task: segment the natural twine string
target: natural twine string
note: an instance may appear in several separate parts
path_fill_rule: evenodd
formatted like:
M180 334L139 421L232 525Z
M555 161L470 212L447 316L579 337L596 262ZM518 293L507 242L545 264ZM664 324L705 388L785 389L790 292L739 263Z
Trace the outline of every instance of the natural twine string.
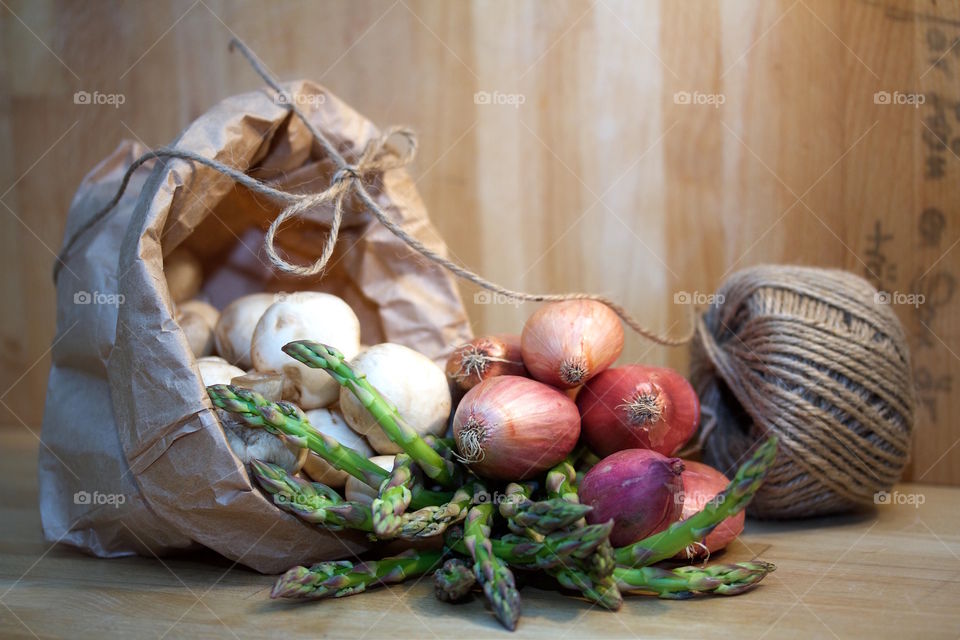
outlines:
M793 266L760 266L733 274L718 291L723 303L710 309L699 319L692 347L691 377L713 429L703 438L704 461L719 469L731 471L756 440L775 433L781 442L776 463L749 509L753 515L776 518L817 516L845 511L858 504L872 504L877 491L887 491L898 479L908 459L916 400L905 335L890 305L877 304L874 286L850 272Z
M368 144L355 164L350 164L255 57L245 44L234 38L230 44L231 50L238 49L264 81L281 97L280 101L299 118L337 168L328 189L314 194L294 194L273 188L237 169L187 150L162 148L146 152L131 164L124 175L117 192L107 205L82 225L69 239L60 253L54 267L54 282L78 239L107 215L119 201L126 189L133 173L146 162L156 159L178 158L204 165L225 175L254 192L287 205L269 226L264 239L265 250L272 265L280 271L302 277L312 276L321 273L331 257L339 235L345 199L354 193L382 225L421 255L459 277L511 300L546 302L585 299L603 303L616 313L634 332L660 345L677 346L688 343L692 337L694 329L679 337L658 334L642 325L623 307L604 296L586 293L538 294L512 290L494 283L438 254L405 231L385 213L363 183L366 176L405 166L413 160L417 149L416 135L405 127L392 127ZM319 258L311 265L299 265L288 262L275 248L275 239L279 229L287 221L303 217L307 212L332 202L334 210L332 224ZM395 135L406 139L405 149L398 155L388 143Z

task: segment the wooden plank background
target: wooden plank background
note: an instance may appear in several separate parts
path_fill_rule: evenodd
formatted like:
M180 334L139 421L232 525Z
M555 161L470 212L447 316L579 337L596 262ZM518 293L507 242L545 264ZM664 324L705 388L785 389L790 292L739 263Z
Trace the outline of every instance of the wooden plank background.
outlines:
M457 260L507 286L536 291L590 290L615 296L651 327L683 333L687 309L672 302L677 291L710 293L732 270L764 262L792 262L846 268L870 277L887 291L924 294L924 305L896 307L910 335L922 403L909 479L960 485L960 402L952 392L960 368L956 290L960 239L960 10L955 3L815 0L472 2L366 0L361 2L33 2L6 0L0 4L0 185L1 423L36 430L40 423L55 316L50 271L62 234L68 202L83 175L124 137L159 147L221 98L261 85L242 58L227 52L229 38L240 35L281 78L318 80L381 125L408 123L420 133L421 151L412 171L432 215ZM517 330L529 308L473 303L474 287L463 288L477 332ZM686 368L686 350L657 348L630 337L626 357ZM74 104L77 90L124 96L121 106Z

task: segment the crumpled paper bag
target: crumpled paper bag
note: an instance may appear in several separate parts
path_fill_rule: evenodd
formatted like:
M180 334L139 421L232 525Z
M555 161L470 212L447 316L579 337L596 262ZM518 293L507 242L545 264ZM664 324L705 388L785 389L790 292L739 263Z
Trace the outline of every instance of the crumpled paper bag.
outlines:
M322 532L277 509L258 489L229 448L185 338L175 319L163 272L163 257L183 245L202 260L205 278L201 295L220 309L239 295L260 291L322 290L344 297L360 317L363 343L398 342L442 362L452 347L470 339L471 332L453 276L409 248L352 201L348 205L335 254L321 276L306 280L285 277L272 270L261 245L265 229L282 208L207 167L177 159L145 165L136 171L123 198L110 213L82 235L66 258L57 281L57 333L53 348L40 451L40 507L45 537L100 556L157 555L204 546L263 573L280 572L294 565L349 556L367 548L362 535ZM228 98L191 124L173 145L224 162L276 187L297 193L321 191L329 185L334 168L305 127L268 89ZM305 81L286 85L289 93L350 162L380 133L374 125L321 86ZM447 253L406 170L396 168L372 179L378 204L408 232L442 255ZM86 176L70 207L64 244L112 198L126 169L146 149L127 141ZM277 243L293 262L310 263L319 255L333 211L322 210L280 232Z

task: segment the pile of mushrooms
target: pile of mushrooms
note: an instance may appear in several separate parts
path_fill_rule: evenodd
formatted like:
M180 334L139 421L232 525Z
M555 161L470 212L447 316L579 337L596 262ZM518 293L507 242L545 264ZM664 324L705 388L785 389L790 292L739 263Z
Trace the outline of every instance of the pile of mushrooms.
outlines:
M284 354L281 348L292 340L309 339L329 344L341 351L358 373L362 373L421 434L444 435L452 401L445 372L426 356L400 344L384 343L362 348L359 319L347 303L333 294L311 291L288 293L254 293L237 298L220 311L197 296L202 284L202 266L186 250L176 249L165 261L168 289L175 306L175 316L187 345L196 358L197 370L204 385L230 384L253 389L271 401L288 400L302 408L313 426L390 470L399 447L390 441L352 394L338 385L325 371L307 367ZM227 442L244 465L257 458L279 465L293 473L302 472L314 480L338 489L346 488L347 499L369 500L359 482L352 486L346 473L336 470L316 455L289 445L282 439L263 430L249 428L218 409Z

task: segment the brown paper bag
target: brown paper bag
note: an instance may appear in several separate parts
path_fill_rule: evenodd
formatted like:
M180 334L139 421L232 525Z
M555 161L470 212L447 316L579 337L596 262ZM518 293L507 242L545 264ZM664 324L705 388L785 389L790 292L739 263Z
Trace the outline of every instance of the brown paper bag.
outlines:
M220 308L239 295L259 291L323 290L343 297L360 317L364 344L388 341L405 344L441 362L451 347L472 337L453 277L421 257L352 202L346 211L337 250L322 276L304 281L281 277L271 270L261 247L264 230L280 209L210 168L178 159L139 168L118 206L79 237L59 273L57 284L58 326L47 393L40 459L40 506L45 536L100 556L165 553L202 546L262 572L278 572L297 564L347 556L366 547L360 535L324 533L279 510L253 486L241 462L233 455L198 374L195 360L177 323L163 273L163 256L184 245L203 261L205 278L201 295ZM329 184L333 167L305 128L270 92L261 91L228 98L189 126L174 145L234 166L271 185L293 192L323 191ZM355 158L379 132L373 124L320 86L301 81L286 86L292 97L346 158ZM446 252L405 169L392 169L377 177L374 187L378 204L409 233L442 255ZM71 204L65 236L68 241L114 194L126 169L145 149L126 142L87 176ZM306 263L318 257L331 212L320 211L280 234L279 245L292 259Z

